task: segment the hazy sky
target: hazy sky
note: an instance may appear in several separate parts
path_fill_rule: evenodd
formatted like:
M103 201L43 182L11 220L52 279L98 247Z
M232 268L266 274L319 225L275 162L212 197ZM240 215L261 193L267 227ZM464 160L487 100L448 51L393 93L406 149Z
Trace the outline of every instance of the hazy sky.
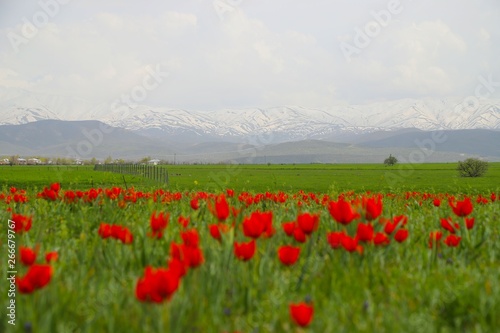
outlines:
M491 77L491 97L500 98L500 1L493 0L174 0L129 1L125 0L42 0L38 1L0 0L0 88L21 88L30 91L79 97L94 103L110 102L124 94L132 96L142 104L200 110L287 105L323 108L333 104L348 103L356 104L403 98L420 98L463 97L473 95L479 82L478 76Z

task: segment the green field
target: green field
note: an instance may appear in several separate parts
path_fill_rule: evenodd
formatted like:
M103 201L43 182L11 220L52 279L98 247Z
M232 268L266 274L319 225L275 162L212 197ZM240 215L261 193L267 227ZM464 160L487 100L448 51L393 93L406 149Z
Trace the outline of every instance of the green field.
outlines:
M66 188L82 188L116 186L133 186L140 189L145 189L158 186L175 190L198 190L205 189L214 191L229 188L241 191L296 191L300 190L316 192L341 191L366 191L391 192L404 190L413 191L464 193L474 193L499 190L500 186L500 163L491 163L486 176L478 178L462 178L458 176L455 163L447 164L401 164L394 167L387 167L377 164L349 164L327 165L322 164L290 165L181 165L157 166L157 168L167 168L169 172L169 184L160 184L137 175L123 175L107 172L95 172L92 166L0 166L0 186L13 186L22 188L41 187L56 180Z
M498 332L500 307L500 241L500 163L492 163L486 176L474 179L458 177L454 164L403 165L393 168L376 165L175 165L154 167L169 169L169 184L162 184L138 175L127 175L93 170L92 166L0 166L0 271L16 271L17 282L0 284L0 303L3 310L0 332L78 333L83 332L200 332L333 332ZM290 306L301 302L315 309L302 329L290 312ZM245 262L236 254L235 245L255 241L256 251ZM278 254L285 245L300 251L296 261L286 265ZM169 221L159 236L155 236L152 215L163 212ZM7 313L14 289L16 326L9 323ZM226 204L221 218L216 204L222 196ZM104 224L116 230L105 236L100 232ZM55 252L58 259L49 262L45 254ZM32 251L36 258L23 257L20 251ZM408 237L399 241L395 234L404 231ZM335 245L330 237L333 233L342 240ZM214 227L221 232L218 239L211 233ZM292 223L293 235L283 225ZM10 219L20 221L21 231ZM167 294L166 287L178 284ZM122 239L125 228L130 237ZM272 217L265 221L260 214Z

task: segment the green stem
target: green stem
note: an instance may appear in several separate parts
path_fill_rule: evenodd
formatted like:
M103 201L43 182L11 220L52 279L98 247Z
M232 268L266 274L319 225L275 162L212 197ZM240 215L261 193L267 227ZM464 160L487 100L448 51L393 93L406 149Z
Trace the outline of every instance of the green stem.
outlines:
M311 254L312 250L313 238L311 235L310 238L307 251L306 261L302 267L301 274L299 277L296 288L296 290L297 292L300 288L304 278L307 268Z

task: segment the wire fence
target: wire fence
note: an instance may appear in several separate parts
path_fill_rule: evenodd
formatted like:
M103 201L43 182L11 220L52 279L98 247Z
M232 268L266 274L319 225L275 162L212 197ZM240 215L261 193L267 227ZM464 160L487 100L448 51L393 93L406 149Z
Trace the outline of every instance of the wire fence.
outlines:
M169 179L168 170L163 167L155 165L133 164L96 164L94 167L94 171L103 171L124 174L135 175L169 185Z

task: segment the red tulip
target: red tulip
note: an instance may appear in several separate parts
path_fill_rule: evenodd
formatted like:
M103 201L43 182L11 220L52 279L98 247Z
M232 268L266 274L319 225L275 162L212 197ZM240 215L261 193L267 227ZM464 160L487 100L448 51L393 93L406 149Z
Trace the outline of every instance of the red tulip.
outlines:
M179 245L173 242L171 244L171 257L178 260L183 263L185 267L195 268L201 265L204 261L203 253L199 247L199 237L198 233L196 229L192 229L181 233L181 237L183 240L183 244Z
M284 231L288 236L292 236L296 227L296 226L295 222L285 222L287 223L282 223L282 227Z
M190 218L189 217L179 216L178 218L178 222L183 228L187 228L189 224L190 220Z
M404 229L400 229L395 233L394 238L397 242L401 243L403 242L408 238L409 234L408 230Z
M18 233L26 232L30 230L32 225L32 218L27 216L24 216L20 214L12 214L11 220L14 222L14 230L17 234Z
M393 233L397 226L397 223L393 223L389 221L385 224L384 228L384 232L389 235Z
M204 261L203 253L199 247L190 247L185 245L181 245L182 250L184 259L184 263L187 267L194 268L199 267Z
M260 213L260 217L262 222L264 225L264 237L268 238L273 236L274 235L276 231L273 226L272 222L273 216L273 211L270 211L266 212Z
M360 216L359 214L354 212L349 202L344 201L341 197L338 202L332 201L329 203L329 211L332 217L338 222L344 225L351 223L355 219L359 218Z
M60 184L58 183L54 183L50 185L50 189L55 192L59 192L60 188Z
M343 246L345 250L349 252L353 252L357 250L358 244L358 240L357 238L353 238L347 235L344 235L341 240L341 245Z
M33 264L29 269L25 277L31 282L35 289L39 289L44 287L50 282L52 274L52 267L48 265L41 265Z
M266 225L259 212L253 212L249 218L245 218L242 225L243 227L243 231L245 236L250 237L255 239L259 238L266 228ZM272 214L271 217L272 219Z
M298 226L294 229L293 234L294 238L297 242L302 243L304 243L306 240L306 236L304 232Z
M133 235L129 229L125 227L122 227L118 235L117 239L119 239L122 243L127 244L131 244L133 241Z
M398 215L393 218L393 222L397 225L402 224L402 225L406 225L408 221L408 217L404 215Z
M384 228L384 232L388 235L392 234L397 227L401 224L402 226L406 225L408 220L407 216L404 215L394 216L391 223L391 220L385 220L384 218L385 223ZM384 220L380 219L381 223L382 222Z
M74 191L65 191L64 196L65 201L69 203L73 203L76 202L77 197Z
M359 223L357 227L357 231L356 235L359 241L365 242L369 242L373 240L374 234L374 229L372 225L368 223L367 224Z
M187 267L185 263L180 260L176 258L170 258L170 259L167 263L167 267L171 270L177 275L182 278L187 272Z
M225 221L229 216L229 205L224 194L220 194L216 199L215 206L215 215L218 219L220 221Z
M429 240L429 248L432 248L434 244L437 246L439 245L439 241L441 240L442 236L442 232L440 231L434 231L430 233Z
M58 191L45 187L42 192L38 193L37 197L53 201L57 200L58 196Z
M129 244L133 242L133 235L128 228L118 225L108 225L104 223L101 223L98 233L102 238L106 238L111 237L119 240L123 243L125 244Z
M297 224L304 234L308 235L310 234L318 228L319 221L319 217L320 216L307 213L303 213L298 215L297 220Z
M345 233L343 232L331 232L327 234L327 240L330 245L333 249L337 249L341 247L342 245L342 240L345 235Z
M371 221L379 217L382 212L383 207L381 195L376 197L367 198L363 198L363 206L365 210L365 218L369 221Z
M16 193L17 194L14 194L13 200L17 203L26 203L28 201L28 197L25 195L20 194Z
M475 218L465 218L466 229L467 228L469 230L473 228L475 223Z
M294 322L298 325L302 327L304 327L308 326L311 322L313 317L314 311L313 305L310 305L306 303L302 302L301 303L295 304L290 304L289 308L291 317Z
M215 239L219 241L221 240L221 234L217 224L212 224L208 226L209 228L210 235Z
M453 223L451 219L452 218L446 218L448 219L441 218L441 226L446 230L453 234L457 231L455 230L460 228L458 223Z
M376 233L373 240L375 245L380 246L384 246L389 244L390 243L390 239L389 238L385 233L379 232L377 233Z
M483 204L488 204L488 202L489 202L487 198L483 197L482 195L478 195L477 200L476 198L476 203Z
M98 228L98 233L101 237L105 239L111 237L111 225L105 223L101 223L99 229Z
M436 207L440 207L441 203L441 200L439 198L435 198L433 201L433 205Z
M283 246L279 247L278 252L278 256L280 260L283 264L288 266L292 265L297 261L300 254L300 248L287 245L288 246Z
M188 266L189 268L189 259L187 258L185 248L187 247L183 244L177 244L173 241L170 245L170 254L171 258L170 262L175 261L175 263L178 267L178 264L182 264L182 269L177 270L181 273L178 275L183 276L187 271Z
M58 257L58 253L55 251L50 252L46 253L45 258L46 262L49 263L52 261L57 261Z
M24 277L20 278L16 278L16 283L18 284L20 293L30 293L37 289L40 289L44 287L50 282L52 274L52 267L49 265L42 265L34 264L30 266L28 271Z
M21 246L20 249L20 253L21 261L24 265L29 266L31 266L36 260L37 253L33 249L26 247Z
M168 226L169 221L169 217L170 217L168 213L161 212L157 214L153 212L150 218L150 224L152 231L151 237L160 239L161 237L162 239L164 229Z
M460 244L461 238L461 237L451 234L447 236L444 241L447 246L452 247L456 247Z
M256 250L256 244L255 240L251 240L251 241L246 243L242 242L240 243L234 242L234 253L237 258L241 260L246 261L250 260L254 255Z
M149 266L145 268L144 277L142 277L137 281L136 288L136 295L137 299L143 302L150 302L159 303L166 300L170 300L174 293L178 289L180 282L180 277L175 269L163 268L154 269Z
M199 200L197 198L193 198L190 202L190 205L193 210L195 210L199 209L200 205L199 204Z
M199 246L199 237L198 233L196 229L192 229L187 231L181 232L181 237L183 241L183 244L189 247L193 247L195 248Z
M473 206L471 201L470 198L466 197L463 201L458 201L454 204L451 200L449 204L455 214L460 217L468 216L473 210Z

